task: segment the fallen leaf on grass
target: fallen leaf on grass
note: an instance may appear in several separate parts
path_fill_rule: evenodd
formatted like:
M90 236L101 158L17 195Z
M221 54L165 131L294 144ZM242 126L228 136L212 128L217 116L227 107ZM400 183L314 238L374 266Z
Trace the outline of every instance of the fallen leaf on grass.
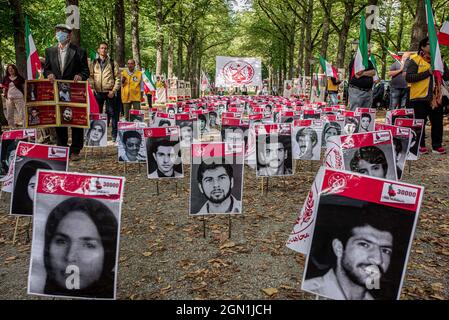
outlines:
M278 289L274 288L265 288L267 289L262 289L262 291L266 294L271 297L272 295L273 297L273 295L278 293Z
M143 256L148 257L152 255L152 252L145 252L144 251Z
M5 261L12 261L16 259L18 257L14 256L12 256L7 258L6 257Z
M221 248L218 249L222 250L222 249L235 247L237 245L234 242L230 241L226 243L219 247Z

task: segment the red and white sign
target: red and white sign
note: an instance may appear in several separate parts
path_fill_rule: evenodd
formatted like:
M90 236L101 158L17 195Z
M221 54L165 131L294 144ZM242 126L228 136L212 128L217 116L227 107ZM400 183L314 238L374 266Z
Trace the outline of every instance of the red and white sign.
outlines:
M246 58L230 57L216 56L216 72L215 87L240 87L244 85L247 86L262 86L262 67L261 60L256 58Z

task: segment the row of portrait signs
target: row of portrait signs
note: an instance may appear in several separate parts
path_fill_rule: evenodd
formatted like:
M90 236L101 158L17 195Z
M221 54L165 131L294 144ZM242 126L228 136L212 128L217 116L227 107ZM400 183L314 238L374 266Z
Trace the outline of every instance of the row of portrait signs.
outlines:
M171 114L155 112L148 127L144 121L145 117L140 110L136 122L121 122L118 127L118 156L120 162L146 162L148 179L183 179L184 175L183 149L188 149L190 169L190 198L188 212L191 216L218 214L243 214L244 172L245 163L254 169L258 178L294 175L294 160L319 160L323 161L288 238L287 247L307 256L301 289L329 299L399 299L424 191L423 187L400 182L406 160L416 160L423 124L414 118L410 110L388 113L386 123L369 122L362 131L352 118L361 123L363 114L368 113L371 120L375 119L375 109L353 114L338 108L327 114L321 110L318 118L305 118L310 110L304 110L298 119L293 111L291 122L262 122L267 117L252 114L248 123L240 115L244 110L222 111L227 113L220 120L219 141L203 141L200 136L205 127L198 118L203 112ZM3 176L3 191L11 193L10 215L29 216L33 218L33 233L28 285L28 294L64 297L99 299L116 299L121 209L126 178L68 172L68 148L35 144L36 129L7 131L2 134L0 153ZM105 115L91 115L91 124L85 135L92 141L89 146L102 146L107 126L95 125L95 121L106 121ZM186 121L190 129L183 144L183 128L180 121ZM158 120L168 120L167 125L158 125ZM195 127L200 133L199 137L193 133Z

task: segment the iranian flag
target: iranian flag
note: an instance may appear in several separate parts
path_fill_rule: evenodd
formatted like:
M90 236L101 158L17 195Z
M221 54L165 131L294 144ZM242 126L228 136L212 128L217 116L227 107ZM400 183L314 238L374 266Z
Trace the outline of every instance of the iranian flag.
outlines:
M321 56L320 55L319 61L320 59L321 68L322 66L323 70L327 77L333 77L337 79L338 77L337 73L337 69L334 67L327 61Z
M393 59L399 62L401 61L401 56L391 51L387 48L386 49L390 55Z
M368 48L366 29L365 17L362 12L360 24L360 29L359 42L357 52L355 57L353 66L351 76L352 77L359 72L367 69L369 65Z
M153 80L151 72L149 70L145 70L145 71L143 74L144 90L145 94L150 94L148 93L152 92L156 91L156 87Z
M27 66L27 79L30 80L38 79L41 66L38 53L30 30L29 24L28 17L26 17L25 26L26 44Z
M426 18L428 27L429 41L430 45L431 61L431 65L435 78L438 83L441 83L442 77L443 72L444 74L444 67L441 56L438 40L435 27L433 14L430 0L425 0L426 14Z
M95 50L89 49L89 57L91 61L93 61L99 57L99 55Z
M448 15L441 28L438 34L438 40L440 44L445 46L449 46L449 15Z

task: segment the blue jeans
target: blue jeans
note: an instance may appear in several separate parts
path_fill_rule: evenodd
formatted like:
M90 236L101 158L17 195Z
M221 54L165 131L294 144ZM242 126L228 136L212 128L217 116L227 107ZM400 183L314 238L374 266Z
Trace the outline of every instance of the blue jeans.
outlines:
M104 104L106 103L106 107L107 121L108 125L110 122L112 125L112 141L116 141L115 140L117 136L117 130L119 119L120 113L116 104L116 97L110 98L108 97L108 93L106 92L102 92L100 93L96 93L95 96L96 100L99 105L100 113L103 113Z
M407 88L391 88L390 93L390 110L402 108L405 108L406 104L407 96Z

